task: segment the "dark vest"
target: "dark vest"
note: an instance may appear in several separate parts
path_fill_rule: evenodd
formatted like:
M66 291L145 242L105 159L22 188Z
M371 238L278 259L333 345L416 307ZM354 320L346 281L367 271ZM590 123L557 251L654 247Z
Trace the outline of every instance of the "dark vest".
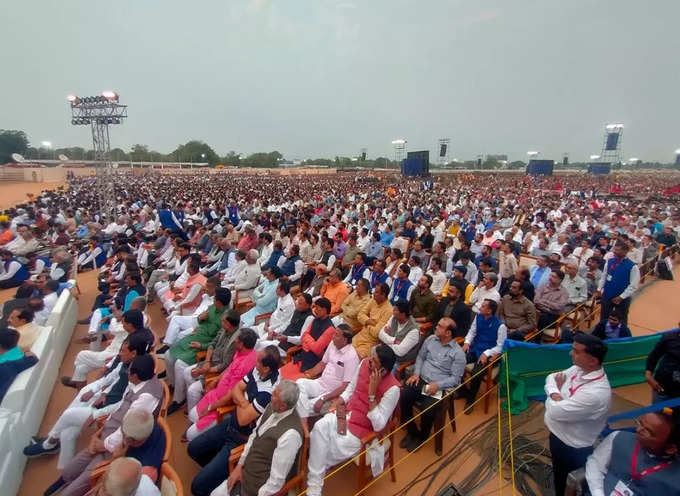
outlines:
M160 381L156 376L145 382L142 388L135 393L128 391L124 394L120 405L118 409L110 414L103 427L102 434L102 439L114 432L121 426L124 417L131 405L135 401L144 393L150 394L159 400L153 414L157 418L163 402L164 390Z
M395 279L393 283L393 295L390 301L393 305L399 300L407 300L408 290L413 285L410 280Z
M624 258L620 263L616 264L617 260L615 258L611 258L606 265L606 281L603 290L603 297L606 299L612 299L620 295L630 283L630 273L634 264L629 258Z
M327 251L323 253L321 259L319 263L327 266L328 270L329 270L333 267L328 267L328 262L330 258L331 255L333 255L333 252L331 251Z
M295 264L301 258L297 255L286 259L286 261L281 265L281 270L285 276L289 276L295 274Z
M480 313L476 317L476 335L471 350L478 357L485 351L496 346L497 342L498 329L502 322L498 317L494 316L485 319Z
M398 323L396 319L391 319L391 323L387 331L389 335L393 337L400 342L403 341L407 334L414 329L419 330L418 326L411 316L409 319L400 331L398 331ZM403 357L397 357L397 362L414 361L417 356L419 347L417 342L413 348L406 353Z
M631 462L636 443L636 434L622 431L614 439L609 469L605 476L604 484L605 494L609 495L620 480L624 483L636 494L645 495L668 495L677 493L677 486L680 479L680 463L676 458L669 467L636 480L631 479ZM664 460L657 458L652 458L641 446L638 450L635 472L639 473L644 470L655 466Z
M260 487L264 485L269 478L273 455L279 438L287 431L291 429L297 431L301 438L304 438L300 417L295 409L291 413L261 435L257 427L253 432L254 438L243 466L242 496L257 496ZM272 413L271 403L262 415L260 426L270 417ZM287 478L290 479L298 470L298 455L295 459Z
M371 289L373 289L379 284L386 282L388 278L388 274L387 273L383 271L382 273L378 275L379 274L374 271L372 271L370 275L370 279L369 280Z

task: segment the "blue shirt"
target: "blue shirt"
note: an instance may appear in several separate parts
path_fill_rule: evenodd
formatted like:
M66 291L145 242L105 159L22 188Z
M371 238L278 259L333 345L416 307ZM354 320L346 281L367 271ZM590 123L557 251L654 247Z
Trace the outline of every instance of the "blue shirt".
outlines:
M0 356L0 363L4 363L10 361L18 360L24 357L24 354L18 346L15 346L1 355Z

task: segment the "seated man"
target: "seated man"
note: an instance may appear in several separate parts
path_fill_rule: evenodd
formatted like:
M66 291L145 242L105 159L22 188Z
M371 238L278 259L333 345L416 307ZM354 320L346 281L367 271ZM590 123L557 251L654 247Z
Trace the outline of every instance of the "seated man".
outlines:
M147 341L139 334L132 333L123 343L117 357L113 359L102 377L81 390L62 413L57 420L46 438L38 439L24 448L24 456L33 457L60 452L57 468L61 470L71 462L75 454L76 442L82 428L87 422L109 414L120 406L124 392L128 384L128 370L130 363L138 356L147 354Z
M480 271L481 280L470 296L470 303L475 314L480 314L482 304L486 299L491 300L497 303L500 301L500 295L497 288L499 280L496 273L489 271L485 273Z
M408 277L409 280L414 286L417 285L418 281L423 274L423 270L420 266L420 257L416 255L412 255L408 261L409 270L410 269Z
M369 280L361 278L355 283L355 289L344 300L341 307L342 313L334 318L333 322L337 324L344 323L353 329L360 329L361 325L357 319L359 313L363 308L371 299L369 292Z
M602 340L632 337L632 333L626 324L622 322L622 314L617 310L613 310L606 321L602 321L597 324L596 325L591 332L591 335L598 337Z
M118 408L109 414L102 428L90 440L87 449L81 451L63 470L60 478L46 490L45 494L49 496L60 491L70 496L83 496L89 488L89 478L91 470L100 462L112 457L115 452L126 445L128 436L122 429L123 419L130 410L139 409L154 412L155 417L159 412L163 397L163 387L154 374L154 359L149 355L143 355L135 358L130 365L128 373L128 385ZM164 446L160 456L159 463L162 459ZM134 417L132 424L136 424ZM150 424L153 426L153 417Z
M508 293L502 298L498 308L497 315L506 326L508 330L508 339L523 340L528 333L535 330L537 325L535 305L525 297L522 282L515 280L509 284Z
M91 493L94 496L119 494L124 495L147 496L160 496L160 491L151 479L142 470L142 465L137 459L129 457L115 458L108 467L106 472L95 487L92 488Z
M430 322L437 304L436 296L431 289L432 281L432 275L426 274L421 276L417 283L417 287L411 295L410 304L410 311L414 319L418 323Z
M296 474L298 470L297 463L298 458L297 454L303 442L303 435L301 420L294 408L298 392L297 385L289 381L282 381L273 392L270 404L256 423L255 429L250 435L236 467L226 480L212 492L210 496L227 496L231 495L254 496L261 494L275 494L282 488L289 474Z
M23 308L21 309L14 309L8 319L8 324L19 332L19 340L18 347L24 352L30 351L34 343L38 338L43 328L34 323L34 312L28 308Z
M470 307L463 302L463 288L467 285L467 281L455 281L447 287L447 295L441 299L435 308L433 315L432 322L437 322L444 317L449 317L453 320L455 329L454 332L454 338L459 337L465 337L469 329L473 315Z
M379 432L383 430L391 418L399 400L400 390L399 383L391 372L396 361L396 357L391 349L384 345L379 345L370 356L362 361L350 383L339 397L335 413L327 413L315 424L310 436L310 450L308 466L307 496L321 496L324 475L329 468L356 455L361 447L361 438L372 432Z
M331 304L331 310L329 315L332 317L340 314L342 303L349 294L349 290L346 284L342 283L341 270L336 268L331 270L322 287L320 293L321 297L326 298Z
M475 363L474 367L471 373L473 377L469 384L469 389L462 388L462 392L466 396L465 414L471 414L477 393L484 378L484 373L476 374L488 364L488 360L501 353L508 329L496 315L497 303L493 300L484 300L479 313L473 321L462 348L466 355L467 363Z
M397 357L397 362L401 363L415 360L418 350L418 346L420 339L420 333L419 326L410 315L410 304L403 300L398 300L392 308L393 312L392 316L385 326L379 331L378 338L380 341L390 347Z
M415 287L408 278L411 270L408 264L401 264L397 270L397 276L394 280L388 298L391 304L394 305L396 301L401 299L409 301L413 291L414 291Z
M373 264L373 269L370 274L368 279L370 284L371 292L380 284L384 283L388 285L388 289L392 283L391 279L386 271L386 264L384 260L376 258Z
M189 366L181 360L175 361L174 382L173 400L167 411L167 416L180 409L184 404L188 402L187 411L191 411L202 397L205 389L205 376L209 373L220 374L229 366L235 353L237 333L240 322L240 316L235 310L231 309L223 313L221 324L221 328L207 349L205 358L202 362Z
M278 267L272 267L264 272L264 281L259 284L254 290L252 294L252 299L256 306L241 315L241 322L243 326L253 326L255 317L259 315L272 312L276 308L277 300L277 288L279 284L279 280L282 274Z
M259 254L256 249L251 249L246 253L245 262L231 279L224 278L222 285L232 290L236 290L240 292L241 297L248 297L252 295L254 289L258 286L258 282L262 274L261 268L258 262ZM281 276L279 274L276 279Z
M110 319L114 317L119 318L125 312L130 309L130 305L135 298L145 295L146 289L141 283L141 275L137 272L129 272L124 279L125 283L121 285L114 296L103 303L108 306L101 307L93 311L89 324L88 334L84 341L90 343L90 349L98 352L102 335L97 333L101 330L108 328Z
M351 288L355 288L357 284L362 278L367 280L370 275L370 270L366 264L366 257L364 253L360 252L354 256L354 263L348 268L348 272L343 282Z
M296 352L289 363L282 367L280 372L282 377L289 380L295 380L305 375L303 373L315 366L322 358L328 345L331 341L334 333L334 326L329 316L331 305L329 301L325 298L321 297L314 302L312 306L312 312L315 318L311 323L304 331L301 337L301 345L302 349Z
M540 313L538 324L538 329L543 329L554 324L564 311L569 299L568 293L562 285L565 274L559 270L553 270L550 275L548 282L538 287L535 294L534 303L536 308Z
M458 283L463 290L462 295L466 304L470 304L470 298L475 288L466 277L468 270L464 265L455 265L452 269L452 277L446 282L442 291L442 296L446 296L449 285L453 283Z
M666 495L677 494L680 477L680 466L677 462L678 451L680 447L680 425L677 420L677 414L668 413L664 411L646 413L638 419L636 433L621 430L613 432L604 439L587 459L585 470L587 486L592 496L604 496L612 494L631 495Z
M333 339L326 350L322 359L319 363L305 373L306 378L301 378L296 381L300 391L297 407L297 412L301 418L322 415L328 412L331 402L341 394L354 376L359 365L360 360L355 350L351 344L353 333L347 324L341 324L335 328Z
M270 330L265 337L265 339L259 339L256 345L256 350L261 350L268 346L272 345L278 348L282 356L286 356L287 350L293 346L300 344L302 332L309 327L314 319L311 308L312 306L312 297L306 293L300 293L295 301L295 309L291 317L285 326L277 332Z
M176 361L181 361L188 366L195 364L197 360L196 355L199 351L206 350L221 328L222 317L228 307L231 295L228 289L224 288L220 288L216 291L214 303L208 309L205 319L201 321L195 331L191 334L186 336L173 345L162 357L165 361L168 385L174 385L175 379L175 375Z
M163 341L163 346L157 350L157 354L164 354L170 346L193 331L198 326L199 318L206 313L208 309L214 302L214 298L216 290L219 285L219 278L213 277L206 280L205 286L201 292L201 301L197 307L188 315L183 315L182 312L174 312L169 317L169 323Z
M578 305L586 301L587 297L587 283L578 273L578 264L575 262L568 262L565 267L565 272L566 274L562 282L562 286L568 292L568 304L565 310L568 311Z
M392 315L392 306L387 298L389 291L389 286L385 283L381 283L374 288L373 297L364 307L360 312L357 319L362 327L353 339L353 345L357 352L360 358L369 356L371 349L379 343L378 335L380 331Z
M34 365L38 362L38 358L34 355L24 354L18 346L19 334L15 329L5 328L0 328L0 402L18 374Z
M197 462L202 468L192 481L191 489L193 496L207 496L223 482L228 473L228 460L232 449L246 442L255 425L256 420L266 409L279 380L279 372L278 367L280 359L278 350L273 345L258 353L256 366L232 389L232 399L236 409L218 424L207 430L188 444L188 455Z
M146 299L141 296L134 299L128 311L123 314L120 321L114 318L109 327L108 334L112 335L112 340L106 348L102 351L82 350L76 355L73 375L62 383L68 386L79 388L85 385L88 373L105 366L107 361L116 356L120 350L123 341L130 335L137 333L144 337L148 350L154 345L154 336L145 324L148 320L144 311L146 304Z
M295 302L290 294L290 284L288 281L279 279L276 289L277 300L275 308L270 317L265 321L252 328L257 332L259 339L265 339L269 332L279 334L289 323L295 310Z
M190 260L186 268L187 280L182 284L175 284L172 290L169 289L163 296L162 304L166 312L170 314L177 312L181 315L191 315L196 308L200 306L202 299L202 293L207 281L206 277L199 272L200 266L198 260Z
M2 249L0 252L0 289L12 288L20 286L25 281L30 278L30 274L28 268L21 262L13 256L12 252Z
M307 286L303 291L314 298L320 297L320 292L328 275L327 268L325 264L317 264L313 270L309 270L307 274L310 274L310 281Z
M439 320L435 328L434 335L428 336L421 347L414 366L414 374L406 380L406 387L402 390L401 405L401 422L405 423L413 417L413 407L416 402L422 402L422 408L426 409L420 417L420 430L414 421L409 423L407 434L399 445L410 452L415 450L429 437L433 422L441 405L427 409L430 405L437 403L442 396L436 394L441 391L445 393L460 384L465 369L466 361L465 354L453 338L456 328L451 318L445 317Z
M188 412L188 417L192 424L186 432L186 438L190 441L217 423L217 409L232 403L232 388L248 374L254 367L257 361L257 353L254 348L258 336L251 328L241 328L235 340L235 350L230 364L220 375L216 382L211 384L206 393L196 405Z

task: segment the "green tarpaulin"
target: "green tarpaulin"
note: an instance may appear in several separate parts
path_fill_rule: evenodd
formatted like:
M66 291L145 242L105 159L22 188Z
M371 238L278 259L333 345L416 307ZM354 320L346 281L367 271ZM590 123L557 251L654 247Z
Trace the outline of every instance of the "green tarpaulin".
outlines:
M545 395L544 390L545 379L548 374L568 368L573 364L570 357L571 344L549 345L540 345L511 340L507 340L504 358L499 377L502 396L506 396L506 365L509 365L509 381L511 413L516 414L528 409L530 399L543 399ZM604 365L611 386L616 387L645 382L644 374L647 356L664 333L658 333L648 336L610 340L607 341L608 349ZM507 400L503 406L507 409Z

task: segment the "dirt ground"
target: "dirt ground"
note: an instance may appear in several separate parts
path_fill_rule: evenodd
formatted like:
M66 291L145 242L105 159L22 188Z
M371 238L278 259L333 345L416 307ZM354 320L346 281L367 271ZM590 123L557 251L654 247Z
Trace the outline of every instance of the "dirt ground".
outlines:
M61 186L66 186L67 182L0 182L0 209L6 209L20 203L24 202L28 200L28 194L38 195L45 190L55 190Z

